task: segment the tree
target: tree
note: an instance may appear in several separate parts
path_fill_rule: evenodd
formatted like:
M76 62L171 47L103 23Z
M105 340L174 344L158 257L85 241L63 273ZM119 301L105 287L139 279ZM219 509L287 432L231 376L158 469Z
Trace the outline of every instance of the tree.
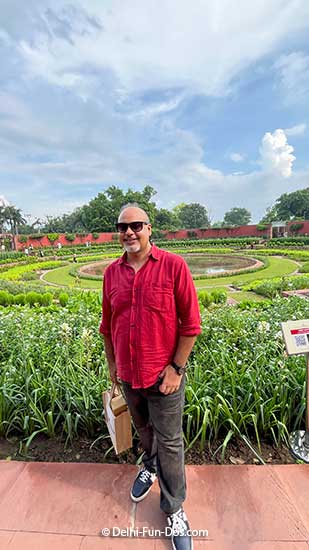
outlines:
M156 229L169 230L173 230L177 228L178 224L178 220L174 212L161 208L163 209L160 209L156 210L154 222L154 228Z
M152 223L153 223L157 209L155 203L150 200L157 192L150 186L145 186L142 191L134 191L129 188L126 193L121 189L113 185L106 189L106 191L100 193L87 204L76 209L70 214L66 214L56 217L47 217L47 223L42 229L43 232L68 232L72 233L81 231L92 232L110 232L115 231L115 226L119 213L121 207L128 203L137 202L141 208L146 210Z
M225 213L223 223L224 221L224 225L233 226L248 225L251 219L251 214L247 209L239 207L235 207Z
M125 193L120 189L115 186L112 186L107 189L105 193L111 201L112 224L114 225L118 217L120 208L126 204L136 202L140 207L146 211L149 217L151 223L153 223L155 217L156 207L155 203L151 201L151 198L157 193L155 189L148 185L141 192L137 191L133 191L130 187L126 193Z
M274 207L268 207L266 210L266 212L262 219L258 222L261 224L265 224L270 223L274 221L279 220L278 214L276 206L272 206Z
M180 226L187 229L196 228L209 227L209 221L207 212L206 208L202 205L198 203L192 203L188 204L185 204L180 208L179 213L179 218Z
M40 226L42 225L42 221L38 218L31 224L23 224L19 229L19 233L25 235L33 234L36 233L40 233Z
M5 207L1 205L0 206L0 234L3 233L4 233L4 227L6 220L5 213L4 215Z
M99 193L96 197L89 202L89 204L83 207L83 217L86 225L89 232L109 232L115 230L114 225L114 215L112 201L107 197L105 193Z
M282 194L275 202L275 203L272 207L268 207L264 216L259 223L270 223L274 221L280 221L278 220L287 221L301 219L309 219L309 188L305 188L294 192Z
M309 218L309 186L308 188L300 190L290 193L286 193L282 195L277 199L275 204L277 211L278 218L286 221L291 220L298 218L304 219Z
M18 233L18 226L26 224L26 220L22 217L21 210L11 205L4 207L4 212L3 214L6 222L10 225L11 231L12 234L17 235Z

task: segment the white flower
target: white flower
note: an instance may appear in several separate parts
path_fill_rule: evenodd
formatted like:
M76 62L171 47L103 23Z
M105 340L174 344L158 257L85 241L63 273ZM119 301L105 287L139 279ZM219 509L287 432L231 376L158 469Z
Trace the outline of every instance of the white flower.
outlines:
M270 324L266 321L260 321L257 326L257 330L260 332L266 332L270 330Z
M72 330L71 326L66 323L62 323L62 325L60 325L60 330L61 328L62 335L66 336L70 336L72 332Z
M85 326L82 331L82 332L81 336L82 340L90 340L92 336L92 334L91 330L86 328Z

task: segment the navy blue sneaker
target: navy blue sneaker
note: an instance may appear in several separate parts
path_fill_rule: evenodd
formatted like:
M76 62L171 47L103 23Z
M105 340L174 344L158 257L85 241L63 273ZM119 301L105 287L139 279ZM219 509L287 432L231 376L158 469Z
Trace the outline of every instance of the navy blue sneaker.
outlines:
M168 529L168 533L170 536L173 550L193 550L193 543L189 525L186 515L183 509L181 508L176 512L167 516Z
M145 498L150 490L153 484L157 477L156 473L152 473L144 466L139 472L135 480L130 494L131 498L134 502L139 502Z

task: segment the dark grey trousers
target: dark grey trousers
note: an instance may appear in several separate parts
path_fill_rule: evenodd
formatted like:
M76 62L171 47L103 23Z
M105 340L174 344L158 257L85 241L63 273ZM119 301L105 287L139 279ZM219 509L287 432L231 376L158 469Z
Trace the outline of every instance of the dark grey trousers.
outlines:
M132 417L135 426L141 440L142 447L145 453L143 460L144 464L150 471L157 472L160 488L160 506L163 511L168 514L174 513L181 507L186 495L186 485L184 459L184 447L182 431L182 420L184 404L184 394L185 376L183 376L180 387L176 392L166 395L159 391L160 379L151 387L144 389L133 389L129 383L122 382L123 389Z

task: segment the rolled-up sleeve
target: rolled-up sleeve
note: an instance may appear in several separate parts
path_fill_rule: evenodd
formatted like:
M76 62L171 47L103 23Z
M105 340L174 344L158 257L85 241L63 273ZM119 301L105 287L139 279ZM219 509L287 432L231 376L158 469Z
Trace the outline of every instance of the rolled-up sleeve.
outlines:
M197 295L193 280L188 266L183 259L178 266L174 289L176 306L179 322L179 335L184 336L194 336L201 333L201 320Z
M105 274L103 282L103 287L102 310L102 316L99 331L101 334L110 335L111 333L111 305L108 294L107 289L108 286L107 281L107 276L106 278L107 273L105 271Z

